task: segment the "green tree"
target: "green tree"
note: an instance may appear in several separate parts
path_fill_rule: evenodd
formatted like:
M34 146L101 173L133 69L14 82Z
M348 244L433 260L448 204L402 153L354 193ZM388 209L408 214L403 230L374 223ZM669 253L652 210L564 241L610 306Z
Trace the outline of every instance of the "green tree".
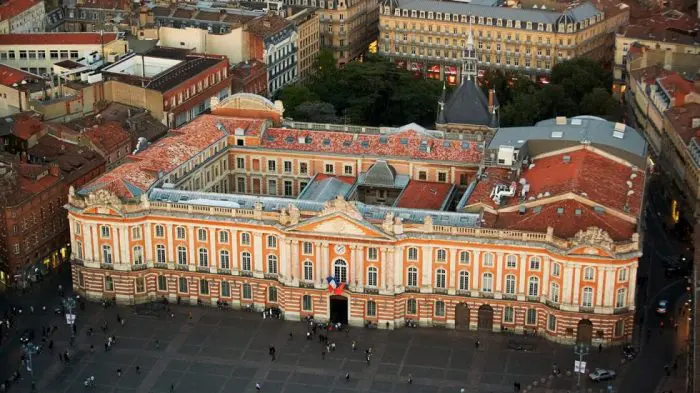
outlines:
M585 114L594 115L605 117L610 116L617 113L619 108L619 104L605 88L594 88L593 90L585 94L582 99L580 104L581 112Z
M318 101L319 98L317 94L311 91L308 87L300 85L290 85L285 87L284 87L278 95L279 99L283 101L285 109L285 115L292 118L297 118L296 108L304 102L314 101Z
M340 119L335 115L335 109L332 104L326 102L316 101L311 101L300 104L296 109L298 120L321 123L339 123Z
M316 71L314 75L317 79L324 79L331 76L335 74L337 70L337 63L333 53L330 49L326 48L322 48L314 60L313 66Z

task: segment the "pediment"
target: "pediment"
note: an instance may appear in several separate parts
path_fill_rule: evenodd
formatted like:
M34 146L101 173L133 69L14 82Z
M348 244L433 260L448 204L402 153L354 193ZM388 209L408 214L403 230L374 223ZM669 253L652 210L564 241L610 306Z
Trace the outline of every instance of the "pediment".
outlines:
M392 237L366 221L357 220L342 213L337 213L310 219L288 228L289 232L298 232L345 237L356 237L386 239L392 239Z
M111 216L117 216L121 217L122 216L121 212L111 207L105 206L106 207L92 206L83 210L83 213L88 214L106 215Z
M601 249L597 247L589 246L577 246L569 250L568 255L596 256L603 257L613 257L608 251Z

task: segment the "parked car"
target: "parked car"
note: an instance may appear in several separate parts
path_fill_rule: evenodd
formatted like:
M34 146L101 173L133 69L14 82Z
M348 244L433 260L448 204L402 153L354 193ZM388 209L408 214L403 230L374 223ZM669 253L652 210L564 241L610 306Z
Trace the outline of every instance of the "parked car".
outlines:
M596 382L614 379L616 375L615 371L604 369L599 368L589 374L589 378L593 381Z
M660 314L664 315L665 314L668 312L668 300L664 299L660 300L659 301L656 310L657 313Z
M634 359L637 355L637 350L631 345L629 344L625 344L622 349L623 351L623 355L626 360L630 360Z

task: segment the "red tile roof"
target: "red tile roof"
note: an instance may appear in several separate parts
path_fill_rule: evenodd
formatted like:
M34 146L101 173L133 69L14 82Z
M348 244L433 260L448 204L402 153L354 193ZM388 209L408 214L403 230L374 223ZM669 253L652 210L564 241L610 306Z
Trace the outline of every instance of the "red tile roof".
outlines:
M686 145L694 138L698 138L698 133L700 132L700 128L692 126L693 119L700 118L700 104L696 103L689 103L684 105L671 108L665 113L670 123L672 124L675 131Z
M1 5L0 6L0 20L5 20L16 16L29 9L42 1L38 0L11 0Z
M113 121L91 127L85 134L95 145L106 154L109 154L121 148L125 145L130 143L130 134L123 128L119 122Z
M319 181L323 180L327 178L334 178L351 185L355 183L356 179L355 177L349 176L336 176L322 173L318 173L315 178L315 181Z
M448 195L453 186L452 184L431 182L414 181L410 181L402 193L401 197L396 206L403 208L425 209L436 210L440 209L445 199Z
M210 145L226 135L224 131L219 130L217 126L219 123L232 134L236 128L262 128L265 120L220 117L212 115L201 115L191 122L178 129L155 143L144 151L130 157L129 161L96 179L81 190L84 194L99 189L106 189L125 199L138 197L149 189L157 181L159 172L167 174L198 154Z
M246 29L248 33L259 37L264 38L275 34L292 25L293 25L293 22L289 21L283 17L276 15L266 14L246 23Z
M117 33L104 33L103 37L98 33L86 32L84 33L38 33L16 34L0 34L0 45L87 45L91 44L96 45L103 43L107 44L117 39Z
M261 144L264 148L324 153L336 153L348 155L414 158L424 160L447 161L466 163L477 163L481 161L482 154L476 143L453 140L445 140L428 136L411 129L387 135L359 134L331 131L317 131L277 128L269 128L261 139ZM307 137L307 143L298 143L298 137ZM422 144L431 148L421 149Z
M541 210L530 208L526 209L524 215L517 212L500 213L496 216L488 213L484 215L487 226L504 229L546 232L548 227L553 227L554 235L561 238L571 238L579 231L592 226L598 227L606 231L616 241L629 240L636 231L636 224L630 222L606 213L598 213L591 207L574 200L563 200L541 206ZM563 211L557 210L562 207Z
M644 185L644 173L640 171L634 172L631 166L625 165L587 149L583 148L578 150L537 159L532 167L523 171L520 177L525 179L531 186L526 198L542 196L547 192L552 197L568 193L579 195L601 206L622 211L628 206L630 216L634 217L638 216L641 208L641 197ZM482 203L493 208L498 208L489 195L497 183L509 184L520 179L512 177L507 169L491 168L486 171L487 177L478 183L469 199L467 205ZM518 196L503 200L501 206L513 206L521 203ZM516 195L520 195L522 185L518 184ZM562 160L566 155L571 159L568 164ZM632 187L628 186L627 181L632 183ZM628 196L629 190L634 192ZM633 180L630 176L635 173Z
M671 93L671 94L678 93L684 96L696 90L694 83L690 81L685 79L676 73L672 73L658 79L658 83L667 91Z
M12 133L17 137L21 139L26 140L30 139L34 135L40 133L44 128L44 124L37 118L32 116L24 115L20 115L15 117L14 118L14 124Z
M40 78L40 76L26 72L16 68L10 67L4 64L0 64L0 84L11 88L14 83L20 83L24 80L31 79L36 79Z

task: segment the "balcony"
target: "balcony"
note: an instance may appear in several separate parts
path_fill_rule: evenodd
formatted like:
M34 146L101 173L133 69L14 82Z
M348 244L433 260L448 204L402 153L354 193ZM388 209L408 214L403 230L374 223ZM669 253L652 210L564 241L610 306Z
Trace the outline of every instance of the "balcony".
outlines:
M433 291L433 293L438 294L447 294L448 291L447 288L434 288Z
M231 273L231 269L219 268L217 270L218 274L226 274L230 275Z
M109 263L101 263L100 266L101 269L112 270L114 269L113 264Z
M528 302L539 302L540 300L539 296L534 296L529 295L525 297Z
M248 277L253 277L253 272L251 271L241 271L240 274L241 276Z
M513 294L509 294L505 293L501 296L503 296L503 299L508 300L517 300L517 295Z
M208 266L197 266L197 270L198 272L202 272L206 273L211 271L210 270Z
M471 296L471 292L468 290L458 289L457 291L456 289L456 294L460 296L465 296L469 297Z
M80 259L71 259L70 262L73 265L80 266L84 266L84 261Z
M299 283L299 287L302 288L308 288L313 289L314 287L314 283L310 281L300 281Z
M153 264L155 268L164 269L168 269L168 264L166 263L157 262Z
M628 307L616 307L618 308L614 308L613 313L615 315L628 313L630 311Z
M419 293L420 291L419 287L415 286L406 286L405 288L405 292Z
M147 265L142 263L138 264L136 264L132 265L131 270L134 271L146 270L147 269Z
M487 291L481 291L480 293L480 297L487 298L494 298L494 293L490 291L486 292Z
M188 265L184 264L179 264L175 265L176 270L183 271L188 271L189 269Z
M366 287L362 289L365 294L377 294L379 293L379 289L375 287Z
M560 309L560 304L552 301L548 299L546 301L545 299L545 304L547 304L550 308L559 309Z
M265 279L277 280L278 278L278 274L276 273L264 273L264 275L263 275Z
M579 312L584 313L593 313L594 311L594 307L580 306L579 308Z

